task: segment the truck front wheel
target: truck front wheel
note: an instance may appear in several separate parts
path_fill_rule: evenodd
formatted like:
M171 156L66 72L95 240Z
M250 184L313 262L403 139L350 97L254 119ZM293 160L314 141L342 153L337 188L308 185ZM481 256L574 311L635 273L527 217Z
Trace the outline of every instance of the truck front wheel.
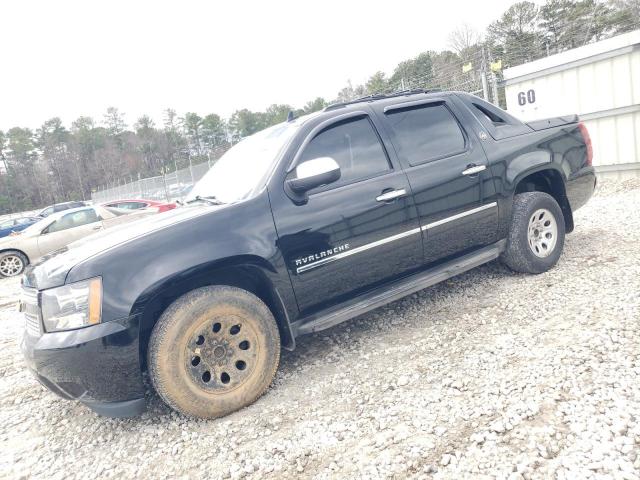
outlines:
M539 274L547 271L557 263L562 252L565 235L565 226L563 214L556 200L551 196L542 192L528 192L515 195L514 199L510 229L506 249L502 256L504 263L513 270L518 272Z
M155 389L164 402L181 413L202 418L214 418L223 416L250 404L263 394L270 384L278 367L280 352L280 338L275 320L270 310L259 298L242 289L226 286L211 286L197 289L185 294L170 305L157 322L149 339L148 358L149 374Z

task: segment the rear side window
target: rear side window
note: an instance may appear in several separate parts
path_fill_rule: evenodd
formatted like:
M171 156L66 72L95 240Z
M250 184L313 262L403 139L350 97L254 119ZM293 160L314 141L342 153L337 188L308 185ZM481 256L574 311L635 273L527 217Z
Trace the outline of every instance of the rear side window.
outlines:
M123 209L130 209L130 210L146 208L148 204L141 202L122 202L120 203L116 203L108 204L107 206L109 207Z
M400 157L404 159L409 165L414 166L433 160L460 153L465 150L465 138L457 121L447 107L443 104L431 104L429 105L421 105L390 111L386 115L391 127L392 136Z
M336 182L331 184L331 187L343 185L375 176L390 169L389 161L378 136L368 118L362 117L354 120L348 120L331 126L321 132L308 144L303 153L299 163L321 157L331 157L339 164L341 171L341 178Z

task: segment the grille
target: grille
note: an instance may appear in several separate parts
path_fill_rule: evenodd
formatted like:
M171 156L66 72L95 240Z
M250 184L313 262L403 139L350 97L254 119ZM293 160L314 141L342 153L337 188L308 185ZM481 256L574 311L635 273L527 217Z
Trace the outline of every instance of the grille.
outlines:
M29 335L34 336L40 336L42 333L41 329L40 312L38 304L38 294L37 290L29 288L23 288L22 293L22 297L20 303L20 310L24 314L26 322L26 330Z

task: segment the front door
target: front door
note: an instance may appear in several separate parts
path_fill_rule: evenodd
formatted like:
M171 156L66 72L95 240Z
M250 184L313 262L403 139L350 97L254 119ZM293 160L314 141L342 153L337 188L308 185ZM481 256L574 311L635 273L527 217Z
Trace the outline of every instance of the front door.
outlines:
M369 116L364 114L355 117L337 121L314 133L301 154L298 164L321 157L331 157L339 164L341 172L340 179L333 183L309 192L307 203L299 204L288 198L277 183L278 192L270 192L275 223L279 238L278 245L286 263L302 317L329 307L388 280L420 267L422 256L422 244L419 225L409 183L404 172L392 163Z
M424 235L424 263L428 265L496 241L498 233L498 211L493 180L483 149L473 133L464 130L454 114L455 106L444 99L397 104L377 111L378 115L384 119L394 146L409 178Z
M50 225L38 238L38 247L41 256L61 248L102 228L102 223L100 218L92 207L91 208L71 212L64 215Z

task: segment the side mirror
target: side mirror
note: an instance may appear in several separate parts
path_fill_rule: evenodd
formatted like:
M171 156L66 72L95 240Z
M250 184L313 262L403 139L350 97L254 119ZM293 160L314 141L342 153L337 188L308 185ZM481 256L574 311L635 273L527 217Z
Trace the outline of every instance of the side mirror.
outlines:
M294 194L301 195L312 189L335 182L340 178L341 174L340 168L337 162L331 157L321 157L306 161L298 165L295 170L295 178L291 178L286 181L286 185Z

